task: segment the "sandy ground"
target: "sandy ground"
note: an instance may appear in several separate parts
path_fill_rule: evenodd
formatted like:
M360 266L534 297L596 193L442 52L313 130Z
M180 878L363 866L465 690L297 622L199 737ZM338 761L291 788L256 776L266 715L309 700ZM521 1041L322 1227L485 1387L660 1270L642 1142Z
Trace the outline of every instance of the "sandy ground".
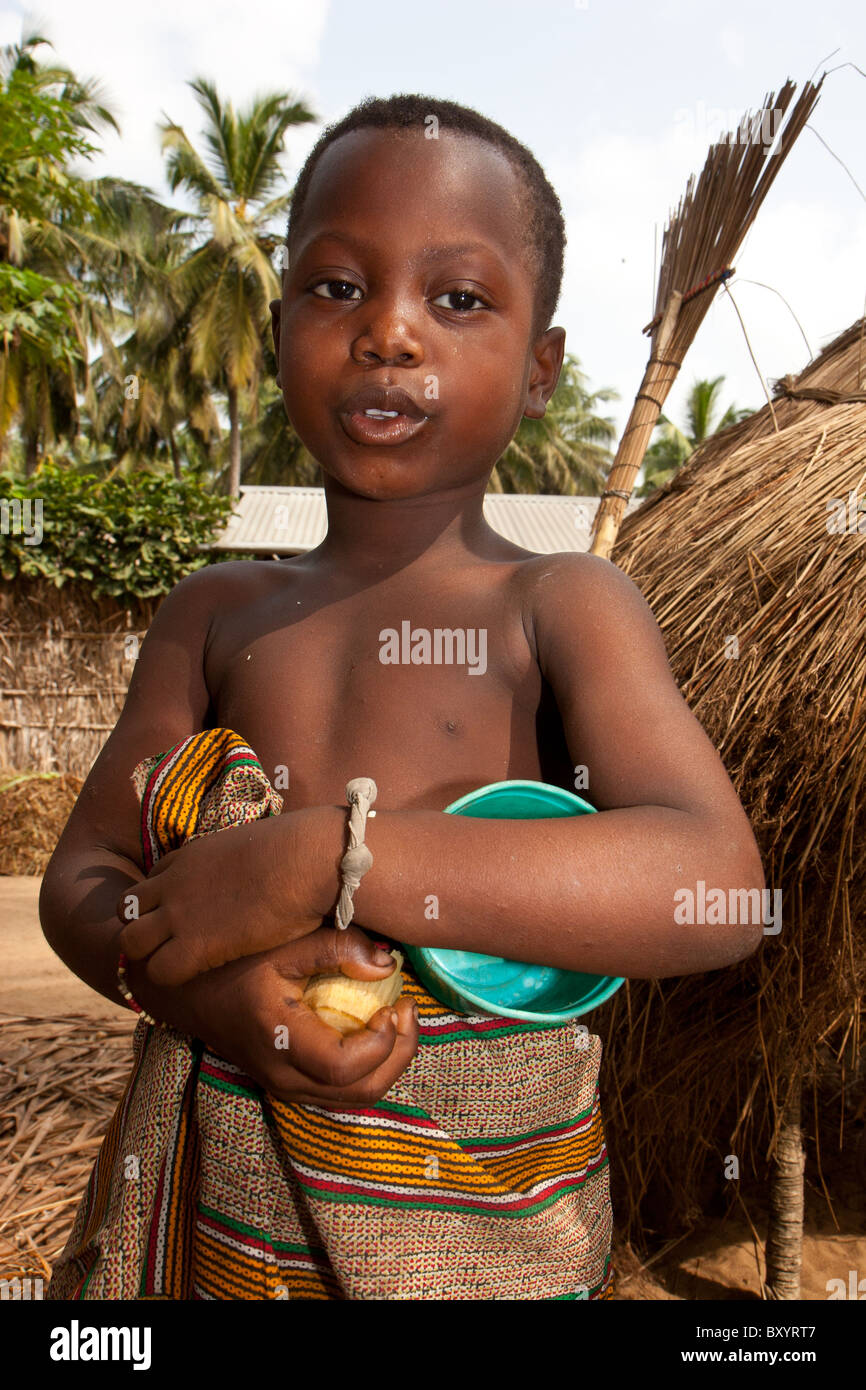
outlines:
M38 919L38 900L41 878L34 876L0 876L0 947L4 967L0 973L0 1013L56 1017L71 1014L84 1014L91 1017L116 1019L126 1013L122 1006L116 1007L75 976L55 954L44 938Z
M648 1269L627 1249L615 1250L619 1298L626 1300L751 1300L760 1298L760 1274L764 1266L761 1242L766 1229L764 1211L749 1209L755 1232L741 1213L701 1228L655 1258ZM0 979L0 1014L19 1014L53 1018L74 1014L100 1019L128 1019L131 1033L136 1019L89 988L67 969L44 940L38 920L39 878L0 876L0 940L4 967ZM826 1300L829 1280L842 1278L848 1286L852 1270L866 1280L866 1192L848 1152L824 1158L824 1176L834 1204L835 1222L819 1187L807 1180L805 1233L803 1247L802 1298ZM860 1296L866 1300L865 1281Z
M618 1294L621 1299L705 1301L726 1300L760 1300L760 1277L764 1270L763 1251L756 1244L745 1222L728 1220L699 1231L679 1244L676 1255L659 1260L646 1270L627 1252L621 1251L618 1260ZM851 1270L866 1275L866 1235L826 1234L807 1229L804 1234L801 1279L801 1299L823 1301L829 1298L828 1281L841 1278L849 1290ZM814 1205L807 1217L806 1226L816 1224ZM843 1226L850 1213L836 1209ZM859 1297L866 1298L866 1278Z

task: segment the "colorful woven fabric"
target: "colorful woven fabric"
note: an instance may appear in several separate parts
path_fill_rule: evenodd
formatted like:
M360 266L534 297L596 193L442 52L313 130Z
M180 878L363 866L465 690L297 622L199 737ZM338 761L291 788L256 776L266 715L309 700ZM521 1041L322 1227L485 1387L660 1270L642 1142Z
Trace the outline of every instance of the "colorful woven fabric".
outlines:
M373 1106L332 1108L275 1102L241 1071L192 1039L140 1022L134 1035L134 1069L99 1154L68 1243L53 1273L48 1297L60 1299L605 1299L613 1297L608 1161L598 1094L601 1040L575 1025L540 1025L484 1015L457 1015L438 1003L406 968L403 985L419 1006L420 1036L417 1054L383 1099ZM199 733L136 768L145 866L198 835L280 812L282 804L252 750L230 729Z

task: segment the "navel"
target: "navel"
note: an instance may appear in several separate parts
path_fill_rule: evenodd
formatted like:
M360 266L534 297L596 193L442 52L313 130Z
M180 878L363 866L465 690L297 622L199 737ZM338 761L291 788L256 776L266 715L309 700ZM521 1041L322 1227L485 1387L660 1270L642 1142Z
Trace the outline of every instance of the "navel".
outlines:
M436 721L436 725L439 730L453 736L459 736L464 732L462 723L459 719L440 717Z

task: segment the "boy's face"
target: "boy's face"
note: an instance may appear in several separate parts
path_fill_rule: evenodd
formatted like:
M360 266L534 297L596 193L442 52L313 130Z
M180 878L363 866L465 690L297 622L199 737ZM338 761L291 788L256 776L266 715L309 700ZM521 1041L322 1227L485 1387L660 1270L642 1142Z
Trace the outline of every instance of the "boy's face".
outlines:
M540 417L559 377L565 334L553 328L531 342L536 280L520 227L521 184L505 157L485 143L441 128L438 140L425 138L424 132L365 129L340 137L324 153L313 176L279 300L271 304L278 373L287 413L300 438L326 473L352 492L381 501L436 493L475 482L483 484L525 415ZM410 400L379 397L352 399L370 388L400 389ZM369 416L368 410L398 410L397 418Z

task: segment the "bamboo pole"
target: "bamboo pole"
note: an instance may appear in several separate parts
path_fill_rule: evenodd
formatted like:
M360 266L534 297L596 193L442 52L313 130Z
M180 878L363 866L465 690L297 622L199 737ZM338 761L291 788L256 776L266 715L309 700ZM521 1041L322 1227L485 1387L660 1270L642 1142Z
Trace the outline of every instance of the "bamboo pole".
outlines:
M653 334L651 354L640 387L633 404L595 520L595 531L590 553L609 559L638 473L665 400L677 376L682 361L664 356L680 311L682 292L674 290L670 295L660 323Z

